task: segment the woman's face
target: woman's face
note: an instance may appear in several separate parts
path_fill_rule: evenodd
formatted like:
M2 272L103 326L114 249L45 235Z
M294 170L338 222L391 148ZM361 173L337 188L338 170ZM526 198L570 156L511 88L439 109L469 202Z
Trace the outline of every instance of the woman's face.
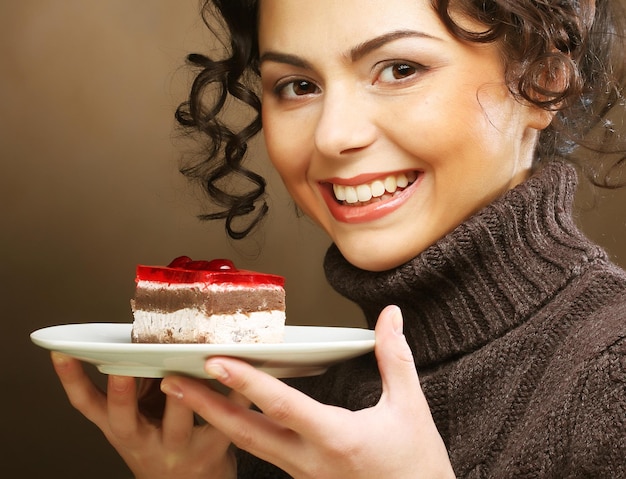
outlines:
M528 176L538 131L549 124L549 114L520 104L511 96L504 82L504 65L497 45L462 44L444 28L427 0L320 0L309 2L298 0L261 0L259 32L263 94L263 125L269 156L297 205L326 231L350 263L373 272L394 267L414 257L481 208Z

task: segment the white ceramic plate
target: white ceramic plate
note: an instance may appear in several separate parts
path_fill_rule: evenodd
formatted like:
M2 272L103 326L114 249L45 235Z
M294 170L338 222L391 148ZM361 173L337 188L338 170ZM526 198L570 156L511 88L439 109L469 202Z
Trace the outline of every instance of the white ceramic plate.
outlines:
M54 326L41 329L31 333L31 339L36 345L51 350L62 352L95 365L101 373L140 377L163 377L172 373L204 378L208 377L203 369L204 360L211 356L231 356L240 358L276 377L287 377L310 376L323 373L333 364L367 353L374 348L374 331L356 328L300 326L286 326L285 342L277 344L137 344L130 341L132 324L122 323L85 323Z

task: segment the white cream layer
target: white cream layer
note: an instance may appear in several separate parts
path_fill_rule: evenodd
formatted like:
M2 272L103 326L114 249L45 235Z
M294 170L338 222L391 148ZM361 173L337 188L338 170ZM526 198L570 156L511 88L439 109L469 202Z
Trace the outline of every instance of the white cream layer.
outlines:
M195 342L224 344L239 343L281 343L284 339L285 311L254 312L247 314L239 313L207 316L195 308L188 308L169 313L160 313L140 310L134 311L133 340L146 341L141 339L149 337L152 342Z

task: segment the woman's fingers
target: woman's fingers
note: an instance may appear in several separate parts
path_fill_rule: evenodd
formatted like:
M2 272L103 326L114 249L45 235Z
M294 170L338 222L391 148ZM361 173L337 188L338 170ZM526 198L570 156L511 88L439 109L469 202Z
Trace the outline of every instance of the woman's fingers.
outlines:
M182 402L189 408L194 410L210 424L222 432L235 444L242 449L267 460L274 458L277 450L283 452L290 450L285 435L294 435L290 430L265 415L249 409L250 399L239 391L233 391L227 396L199 385L196 381L181 377L167 377L161 384L163 391Z
M173 398L167 398L162 421L162 439L165 447L174 450L185 446L190 443L194 430L194 412L182 402Z
M406 438L413 434L415 445L410 455L433 471L438 471L439 477L454 477L445 445L434 422L426 399L421 388L412 353L402 333L402 325L403 321L400 309L395 306L388 306L380 314L376 328L376 341L375 352L383 384L383 393L377 407L389 411L396 422L396 431L406 423L409 427L405 434ZM407 457L406 464L411 462Z
M84 371L81 362L64 354L56 352L52 352L51 357L54 368L67 395L70 403L80 412L91 421L101 428L107 421L107 399L105 394L96 387Z
M246 396L235 390L231 390L228 394L229 400L238 405L244 408L249 409L252 403Z
M207 384L199 380L185 377L171 376L163 379L161 383L161 389L168 396L164 421L171 429L166 440L183 439L185 434L182 423L175 425L175 421L179 421L186 411L195 412L209 423L206 427L196 429L196 434L211 434L216 435L211 431L215 425L220 430L220 425L231 424L231 429L235 427L231 418L240 414L255 414L249 408L251 404L250 400L235 391L231 391L227 396L210 388ZM231 439L227 433L228 428L221 428L224 433L213 440L212 448L222 448L225 452L230 445ZM186 418L182 421L188 424Z
M320 403L273 377L240 360L223 357L209 359L205 366L207 372L233 391L228 397L202 386L189 378L173 377L164 379L161 385L164 392L194 410L239 447L279 467L295 477L379 477L412 477L414 464L430 465L434 460L434 470L446 469L446 473L451 471L446 449L433 421L427 403L421 390L411 351L402 333L402 318L399 308L392 306L382 311L377 325L375 351L383 382L383 393L378 404L371 408L354 412ZM252 401L263 413L248 409L248 401ZM395 457L394 461L379 461L377 454L387 457Z
M403 403L414 405L416 397L423 398L412 353L403 334L403 319L400 309L396 306L387 306L379 316L376 328L376 338L375 353L383 385L383 396L381 400L399 404Z
M137 394L136 381L133 377L117 376L108 376L107 399L109 430L119 439L126 442L131 440L137 436L142 425L141 422L137 404Z
M106 394L99 390L84 371L80 361L60 353L52 353L53 364L71 403L89 419L97 425L137 477L154 479L176 477L236 477L236 468L234 455L230 448L231 441L226 435L209 425L198 426L194 424L194 411L177 398L165 397L158 386L160 380L142 380L138 382L135 378L119 376L109 376ZM248 401L234 394L232 404L236 407L248 406ZM195 381L193 386L209 391L205 384ZM148 413L149 417L144 416L143 411Z
M207 372L222 383L250 400L268 417L287 428L297 431L310 429L323 408L321 404L299 391L288 386L280 380L265 373L242 361L229 358L212 358L207 361L205 368Z

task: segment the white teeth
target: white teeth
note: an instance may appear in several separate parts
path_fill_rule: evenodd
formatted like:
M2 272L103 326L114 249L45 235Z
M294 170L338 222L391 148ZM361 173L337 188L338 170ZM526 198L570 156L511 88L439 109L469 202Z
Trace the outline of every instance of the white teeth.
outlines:
M372 191L370 186L368 185L359 185L356 189L357 196L359 201L364 202L369 201L372 197Z
M385 186L383 182L379 180L372 182L371 188L372 196L374 197L378 197L382 196L385 192Z
M344 201L346 200L345 187L341 185L337 185L333 184L333 189L335 197L338 201Z
M393 194L399 188L404 188L417 179L417 172L407 172L389 176L382 180L376 180L370 184L364 184L356 186L333 185L334 195L338 201L344 201L349 204L361 202L365 203L369 201L373 198L377 198L381 197L386 193Z
M403 188L407 186L409 182L405 174L401 174L399 175L398 175L396 180L397 184L398 187Z
M353 187L347 186L349 187L345 187L345 201L348 203L354 203L358 202L358 196L355 188Z
M392 193L396 191L397 187L397 183L395 177L391 176L390 176L386 178L384 182L385 188L387 192Z

